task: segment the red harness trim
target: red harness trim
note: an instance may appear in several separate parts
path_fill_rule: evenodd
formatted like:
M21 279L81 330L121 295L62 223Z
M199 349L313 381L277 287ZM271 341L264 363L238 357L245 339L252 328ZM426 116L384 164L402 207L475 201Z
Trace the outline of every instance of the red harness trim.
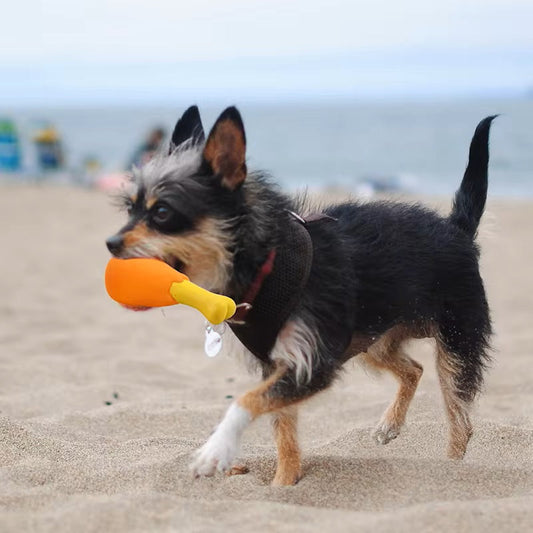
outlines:
M265 280L272 272L276 255L276 250L272 249L269 253L265 262L261 267L245 295L241 304L250 304L247 306L238 307L236 313L230 320L233 321L244 321L244 320L263 284Z

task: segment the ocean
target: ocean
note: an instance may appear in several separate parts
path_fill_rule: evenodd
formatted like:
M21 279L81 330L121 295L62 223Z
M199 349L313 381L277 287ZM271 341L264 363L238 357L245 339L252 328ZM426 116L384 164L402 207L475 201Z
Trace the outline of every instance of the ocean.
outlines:
M472 99L429 101L321 101L277 104L241 104L236 97L235 102L243 115L248 145L248 168L267 170L284 188L344 188L357 191L361 186L398 189L421 194L451 194L458 186L466 165L469 141L479 120L490 114L500 114L492 128L489 194L497 196L533 197L533 99ZM25 173L18 178L35 175L35 155L30 138L42 121L52 123L60 133L66 156L67 176L79 176L87 159L99 161L102 173L125 169L133 153L153 126L161 126L169 133L188 103L155 107L73 108L0 110L0 116L14 120L23 142ZM205 129L209 129L225 105L200 107Z

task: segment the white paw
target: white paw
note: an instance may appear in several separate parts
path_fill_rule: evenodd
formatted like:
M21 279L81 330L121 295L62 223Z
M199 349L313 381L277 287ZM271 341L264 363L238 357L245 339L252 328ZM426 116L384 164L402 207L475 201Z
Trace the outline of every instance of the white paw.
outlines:
M225 416L215 431L208 440L195 454L194 460L191 465L191 469L195 477L214 475L216 471L223 472L229 471L233 465L234 460L239 450L240 442L243 431L251 421L251 415L246 411L234 402L227 411Z
M196 451L191 467L192 472L195 477L214 475L216 471L225 472L230 470L238 451L238 441L222 431L217 430L200 449Z
M400 432L400 428L396 426L391 425L386 422L381 422L376 428L373 433L373 437L377 444L383 445L387 444L398 436Z

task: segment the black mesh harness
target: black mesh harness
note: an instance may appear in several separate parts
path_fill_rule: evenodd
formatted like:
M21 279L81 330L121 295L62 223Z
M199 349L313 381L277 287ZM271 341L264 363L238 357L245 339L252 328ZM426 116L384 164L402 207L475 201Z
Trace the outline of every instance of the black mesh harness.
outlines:
M250 352L262 361L267 362L278 335L283 326L296 306L309 279L313 257L313 244L311 236L307 228L307 224L325 218L331 218L326 215L319 215L305 220L293 213L289 220L283 241L275 250L271 251L266 261L248 292L253 294L252 302L243 301L253 305L248 309L244 306L239 307L236 315L228 322L233 332Z

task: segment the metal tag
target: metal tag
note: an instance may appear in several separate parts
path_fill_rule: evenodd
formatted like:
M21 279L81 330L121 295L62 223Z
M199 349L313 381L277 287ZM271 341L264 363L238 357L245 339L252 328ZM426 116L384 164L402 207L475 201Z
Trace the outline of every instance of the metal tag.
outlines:
M209 323L206 324L205 333L204 350L206 355L211 358L217 356L221 350L222 346L222 336L225 330L225 324L219 325L219 331L216 331L215 326Z

